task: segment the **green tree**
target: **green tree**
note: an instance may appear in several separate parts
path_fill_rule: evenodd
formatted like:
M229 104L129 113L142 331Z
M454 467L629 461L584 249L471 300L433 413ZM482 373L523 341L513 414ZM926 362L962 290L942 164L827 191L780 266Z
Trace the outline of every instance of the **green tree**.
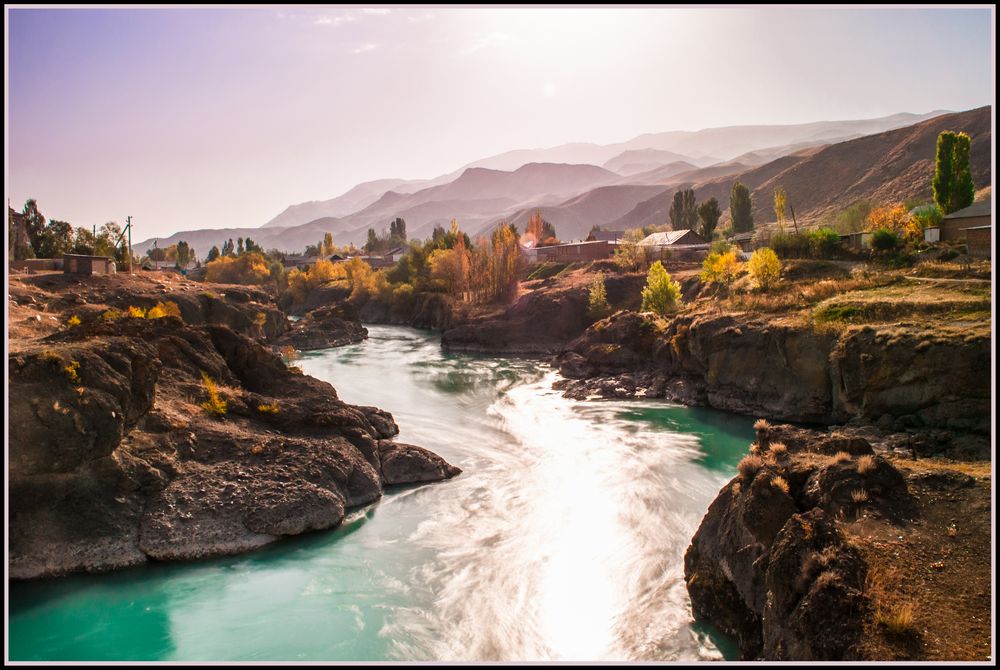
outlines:
M149 259L153 261L164 261L166 258L166 253L165 249L158 247L156 242L154 242L154 247L148 250L146 254Z
M244 239L242 237L238 237L237 241L236 254L238 256L243 256L245 253Z
M934 201L945 214L950 213L951 195L953 180L953 170L954 150L956 135L953 131L942 131L937 138L935 169L935 173L932 183Z
M660 315L664 315L675 311L681 303L679 282L673 280L660 261L656 261L649 269L646 285L642 290L642 311L652 311Z
M38 258L40 251L41 238L44 231L46 220L39 210L35 199L28 199L25 203L22 212L23 219L22 220L30 242L34 256Z
M672 229L675 230L694 229L697 225L698 217L698 210L695 195L693 189L688 189L676 192L669 213L669 217Z
M734 233L739 233L748 232L753 229L752 204L750 191L748 187L737 180L733 185L731 193L730 209L732 220L732 224Z
M605 318L609 314L611 310L607 297L604 274L599 272L591 284L589 290L589 299L587 313L590 318L596 321Z
M60 258L63 254L71 251L74 241L72 225L64 221L51 220L43 230L38 239L38 248L35 252L39 258Z
M951 190L949 195L950 209L948 213L962 209L972 204L975 196L975 187L971 172L970 159L971 137L963 132L957 135L954 144L954 153L952 166L953 174L953 180Z
M406 225L405 221L402 217L397 217L390 223L389 238L395 243L403 243L407 240Z
M78 227L75 232L74 243L70 253L76 254L91 255L95 254L96 239L94 234L89 230L83 227Z
M219 249L217 246L213 245L207 255L206 262L211 262L219 258L221 254Z
M193 260L193 251L194 251L186 241L181 240L177 242L176 253L176 262L179 267L184 268Z
M717 199L713 197L698 207L698 215L701 221L700 233L707 241L711 241L715 230L722 212L719 207Z

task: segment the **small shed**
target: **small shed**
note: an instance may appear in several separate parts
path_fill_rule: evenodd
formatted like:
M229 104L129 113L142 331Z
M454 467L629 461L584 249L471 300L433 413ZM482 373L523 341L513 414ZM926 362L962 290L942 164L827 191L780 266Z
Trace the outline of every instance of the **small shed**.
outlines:
M755 231L751 230L752 231L741 232L730 237L728 241L732 244L736 245L740 248L742 252L750 252L754 250Z
M940 226L941 232L940 237L942 241L967 240L969 244L971 254L973 243L979 249L985 248L988 256L992 232L992 198L988 198L945 216Z
M98 274L110 275L116 273L116 263L112 258L103 256L79 255L75 254L63 254L63 272L66 274L81 274L85 275Z

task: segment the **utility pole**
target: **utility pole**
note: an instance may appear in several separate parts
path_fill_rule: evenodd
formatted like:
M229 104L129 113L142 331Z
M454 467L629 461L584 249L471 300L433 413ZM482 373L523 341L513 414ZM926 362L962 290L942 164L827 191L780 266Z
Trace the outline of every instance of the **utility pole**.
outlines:
M132 259L131 236L131 217L130 214L127 218L128 244L128 259L129 275L133 274Z

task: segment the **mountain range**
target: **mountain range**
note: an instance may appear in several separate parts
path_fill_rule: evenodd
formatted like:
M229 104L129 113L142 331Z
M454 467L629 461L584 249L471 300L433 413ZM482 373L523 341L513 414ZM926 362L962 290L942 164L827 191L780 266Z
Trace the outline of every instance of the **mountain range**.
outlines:
M732 183L739 178L753 190L755 220L767 221L773 187L783 185L801 223L863 198L884 201L929 196L937 131L942 129L963 130L972 136L973 175L978 187L990 182L990 106L959 113L897 114L876 119L769 126L740 126L642 135L622 143L607 145L576 143L545 149L516 150L470 163L449 174L426 180L382 179L363 183L332 199L293 204L259 227L189 230L135 244L136 252L185 240L203 257L210 247L231 238L250 237L261 246L295 252L319 241L329 231L338 245L363 243L370 227L381 233L396 216L405 218L410 238L427 238L437 224L446 227L453 217L474 237L504 219L521 227L537 208L564 240L584 238L594 224L617 229L665 223L674 191L693 187L699 200L715 196L726 210Z

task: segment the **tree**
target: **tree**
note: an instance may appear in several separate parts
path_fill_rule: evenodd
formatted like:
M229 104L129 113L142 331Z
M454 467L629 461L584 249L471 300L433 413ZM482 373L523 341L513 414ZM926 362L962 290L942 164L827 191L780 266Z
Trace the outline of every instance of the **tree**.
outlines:
M786 217L786 193L783 187L778 186L774 191L774 209L779 229L783 229L783 225Z
M65 253L69 253L73 245L73 227L65 221L51 220L43 230L38 239L38 247L35 252L39 258L59 258Z
M183 241L178 241L176 248L176 262L179 267L184 268L193 260L193 250L188 243L182 240Z
M733 229L734 233L750 232L753 228L752 205L749 187L738 181L733 184L731 194L730 209Z
M327 257L333 254L335 249L332 233L328 232L324 234L323 239L318 248L320 256Z
M232 238L230 238L222 245L221 255L226 257L230 257L234 256L234 252L235 246L234 246Z
M696 228L698 220L698 210L695 195L693 189L688 189L676 192L669 213L670 222L672 230L677 230L692 229Z
M642 290L642 311L652 311L661 316L675 311L681 304L679 283L672 279L659 260L652 264L648 273L646 285Z
M115 222L107 222L100 227L95 242L95 254L97 255L113 257L116 261L120 263L124 262L126 254L121 251L121 246L118 242L122 232L120 226Z
M948 213L962 209L972 204L975 196L975 185L971 174L970 159L971 139L969 135L963 132L957 135L954 146L954 156L952 165L953 173L953 180L950 195L950 209Z
M244 241L242 237L238 237L237 241L236 254L238 256L242 256L245 254L245 250Z
M937 138L935 169L935 173L932 183L934 201L945 214L951 213L950 207L951 203L951 192L953 181L953 172L954 150L956 135L953 131L942 131Z
M609 314L611 310L607 297L604 274L599 272L591 284L589 290L589 297L587 315L592 319L596 321L604 318Z
M748 263L748 271L754 285L764 291L770 290L779 280L781 271L781 263L774 251L766 246L754 251Z
M615 251L614 260L619 267L626 271L638 271L643 269L647 260L644 248L637 243L642 240L644 236L642 231L638 229L630 229L625 232L623 237L619 242Z
M367 253L373 253L378 248L379 242L379 238L374 229L370 228L368 230L366 243L363 247L363 250Z
M713 197L698 207L698 214L701 221L701 234L707 241L711 241L721 215L721 211L719 207L717 199Z
M38 209L36 199L28 199L25 203L22 211L23 221L33 252L36 257L39 255L41 238L45 227L46 219Z
M95 250L96 238L92 232L83 227L78 227L75 232L74 243L70 253L76 254L93 255L97 252Z
M163 249L158 247L156 242L154 240L154 247L148 250L146 254L149 259L153 261L162 261L166 260L166 251Z
M207 255L206 262L210 263L220 257L220 252L217 246L213 245Z
M255 242L249 237L247 237L244 242L244 253L257 253L263 255L264 251L262 247Z
M404 219L400 217L396 217L390 224L389 237L395 243L404 243L407 239L406 228L406 224Z
M719 248L711 251L703 263L703 268L699 275L702 282L707 283L711 282L723 287L727 290L739 275L742 269L736 249L726 244L724 248Z

